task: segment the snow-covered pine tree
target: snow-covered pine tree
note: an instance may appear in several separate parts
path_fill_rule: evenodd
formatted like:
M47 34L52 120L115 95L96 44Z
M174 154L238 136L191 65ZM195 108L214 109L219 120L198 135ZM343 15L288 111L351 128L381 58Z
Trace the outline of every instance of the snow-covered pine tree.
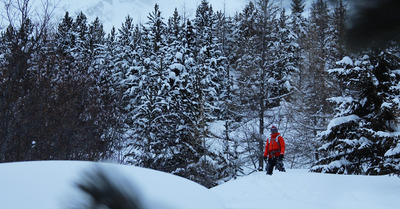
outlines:
M75 44L75 38L71 32L73 23L73 19L74 18L70 17L69 12L66 12L63 18L59 24L57 30L56 36L57 38L57 42L59 46L58 49L60 50L64 49L65 51L65 48L74 44Z
M198 131L194 136L196 139L201 141L202 151L199 153L202 157L193 170L196 174L194 175L197 181L204 185L210 187L214 185L217 178L217 173L213 162L217 156L212 153L207 151L209 149L206 138L208 137L207 123L212 121L219 117L220 113L221 96L223 95L224 87L222 83L226 76L226 59L223 55L219 47L220 45L219 41L216 37L215 20L215 14L210 4L205 0L203 0L196 10L196 15L193 21L195 37L195 43L191 49L193 59L188 64L188 70L191 86L190 90L191 94L192 110L193 115L192 119Z
M257 99L252 95L252 91L248 91L247 89L253 89L249 85L254 82L253 69L255 69L256 58L255 56L255 47L256 37L255 21L257 13L254 3L251 0L249 3L238 16L237 21L237 26L238 30L236 39L235 50L237 57L236 61L234 64L238 73L237 79L239 90L239 94L240 102L242 106L242 115L253 115L249 112L255 108L250 106L251 102Z
M123 163L123 158L121 151L123 142L124 124L123 125L124 117L121 106L122 93L118 87L120 84L115 81L114 74L116 69L115 66L114 58L116 54L116 39L115 28L113 28L106 38L102 26L97 19L89 25L89 41L91 50L95 51L92 67L94 76L94 86L89 89L89 92L91 96L91 102L88 108L94 110L91 117L93 117L99 129L103 130L100 139L112 146L108 146L104 153L104 155L111 158L117 162Z
M237 94L237 88L235 88L235 81L233 75L235 75L233 65L236 59L235 48L236 28L233 20L231 17L227 17L225 12L217 11L215 15L216 19L215 26L215 36L218 41L217 42L221 44L219 48L220 48L222 54L226 59L225 69L226 75L221 83L223 90L220 94L221 102L219 106L220 108L218 116L218 120L224 121L224 136L220 136L224 147L217 151L216 156L217 157L215 166L217 170L217 179L226 180L233 178L235 178L242 173L241 164L238 151L239 147L239 139L231 135L235 127L237 127L238 121L237 119L241 117L238 112L239 108L239 98Z
M156 3L153 11L149 14L147 23L143 25L142 36L142 40L141 44L135 47L138 54L136 67L131 67L132 69L126 76L130 81L130 86L127 91L129 100L131 124L129 124L132 131L130 138L130 142L129 146L131 150L126 156L128 161L132 164L149 168L162 169L169 153L165 151L167 147L163 140L163 134L165 131L163 128L163 110L165 107L165 89L163 89L163 80L162 76L165 67L163 61L163 48L165 45L165 26L159 7Z
M134 150L134 143L137 135L133 132L134 128L134 120L135 112L141 96L138 93L139 89L138 88L140 79L139 72L142 67L143 69L143 63L144 55L142 45L143 45L142 38L143 34L142 33L141 26L133 24L133 18L128 15L118 31L113 49L114 56L112 58L115 66L112 72L112 77L116 92L121 95L121 100L118 102L122 113L123 128L122 143L121 145L122 149L121 153L123 162L132 164L139 165L140 161L135 154L137 150Z
M168 19L167 30L167 39L168 45L171 44L176 41L181 41L183 37L183 25L184 25L181 19L181 17L179 13L177 8L175 8L173 15L173 16Z
M198 137L199 129L196 125L195 117L197 109L193 108L194 102L192 77L195 75L190 74L190 70L194 65L195 61L193 53L194 46L193 28L189 19L187 22L186 28L181 19L176 9L174 15L171 19L170 17L167 37L169 37L168 44L164 49L165 55L164 63L166 67L163 76L163 85L165 88L165 93L166 109L164 109L164 126L166 131L164 134L165 145L169 147L168 151L170 155L166 161L166 168L170 172L196 181L205 185L199 176L199 168L198 163L202 153L204 153L200 139Z
M272 65L275 72L273 72L271 77L276 81L271 84L272 92L271 97L275 98L278 102L286 100L287 102L289 99L289 95L292 90L292 86L291 82L293 74L298 70L296 65L299 58L296 53L299 49L299 45L295 41L297 37L293 33L290 29L288 25L288 18L285 13L285 9L282 8L279 18L276 25L274 29L274 33L276 34L276 39L271 47L271 52L274 58L273 65Z
M305 0L292 0L291 5L290 3L292 14L298 17L300 17L304 11L305 5Z
M56 73L52 81L54 92L50 102L53 107L50 114L53 118L49 123L59 127L52 128L54 140L52 149L58 149L58 154L53 156L57 159L78 159L97 160L106 156L112 143L111 139L105 136L109 131L110 127L109 120L111 116L107 113L114 107L110 105L106 107L100 98L105 99L108 95L108 91L104 91L102 84L107 85L102 81L97 61L99 55L100 49L104 43L104 32L101 24L98 19L89 25L87 22L86 16L81 12L74 22L67 12L61 24L59 25L55 40L55 51L53 59L55 59L54 72Z
M153 52L148 55L150 56L158 53L162 53L161 48L165 46L166 39L165 35L166 31L166 24L164 23L164 19L161 15L161 12L158 4L155 4L153 12L149 13L148 20L148 21L144 27L144 32L148 36L144 36L145 46L150 43L153 44L146 47L151 47L151 49L149 49L145 48L145 51Z
M211 44L213 41L213 33L214 35L213 26L214 22L213 20L214 16L214 12L212 8L212 7L207 0L202 0L200 4L197 8L195 17L193 21L194 24L198 47L196 51L195 52L197 56L203 46Z
M399 160L398 144L400 135L398 131L399 127L399 76L398 70L400 66L400 59L398 55L398 46L380 51L370 51L365 56L351 58L347 56L338 62L338 68L330 69L330 74L334 75L343 82L346 88L342 95L330 98L330 101L336 104L336 113L335 117L329 124L326 130L320 133L320 139L326 143L319 149L326 152L327 156L318 161L311 171L316 172L336 173L345 174L365 174L369 175L384 174L399 174L398 165Z

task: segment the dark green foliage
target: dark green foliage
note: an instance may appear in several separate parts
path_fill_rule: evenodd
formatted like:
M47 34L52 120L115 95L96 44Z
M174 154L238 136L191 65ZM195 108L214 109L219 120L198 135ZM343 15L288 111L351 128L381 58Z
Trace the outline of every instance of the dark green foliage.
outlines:
M398 134L396 131L396 122L400 111L397 104L397 100L392 98L398 97L400 93L396 87L400 78L396 71L400 66L400 59L392 50L398 50L395 48L376 53L372 52L358 60L353 61L348 57L343 60L340 64L341 68L335 69L330 72L335 75L345 84L346 90L341 97L332 98L331 100L338 104L336 117L326 131L322 132L321 139L326 143L322 149L328 152L328 156L319 161L312 170L318 172L340 173L351 174L368 174L377 175L393 173L398 173L397 168L393 162L393 157L399 153L390 149L398 146Z
M291 7L291 9L292 13L300 15L304 12L305 4L304 0L292 0Z
M108 157L115 139L112 135L116 123L113 96L106 88L111 88L104 74L97 73L98 66L94 66L99 52L98 47L104 42L104 33L97 19L92 25L87 25L85 16L81 13L75 21L66 13L54 39L48 39L47 32L42 37L35 33L28 18L17 34L11 27L6 34L2 34L2 43L10 43L4 46L4 55L7 62L2 63L0 85L3 93L1 97L1 118L1 162L31 160L66 159L97 160Z

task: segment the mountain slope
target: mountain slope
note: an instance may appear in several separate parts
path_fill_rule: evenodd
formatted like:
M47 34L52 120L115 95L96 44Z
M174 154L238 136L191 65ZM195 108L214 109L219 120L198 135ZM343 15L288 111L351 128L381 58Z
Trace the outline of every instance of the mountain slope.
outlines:
M245 177L241 177L211 189L216 194L225 202L225 209L263 209L268 208L291 209L354 209L358 208L367 209L394 209L400 207L400 180L398 177L378 176L353 176L310 173L305 170L288 170L287 174L275 171L273 176L266 176L264 172L257 172Z

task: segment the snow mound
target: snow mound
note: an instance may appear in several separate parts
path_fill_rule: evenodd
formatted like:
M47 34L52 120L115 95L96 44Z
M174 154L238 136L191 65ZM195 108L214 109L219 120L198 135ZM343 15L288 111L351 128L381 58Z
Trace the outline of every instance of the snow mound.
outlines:
M331 123L329 123L326 131L323 131L319 134L322 135L328 135L332 130L332 128L343 124L345 123L354 122L352 121L356 122L360 120L360 117L356 115L347 115L349 116L345 116L334 118L334 119L329 122Z
M100 163L73 161L43 161L37 162L4 163L0 165L0 209L69 209L74 201L81 201L85 197L77 188L75 184L82 180L82 175L90 170L98 168L105 170L113 176L113 182L118 181L122 184L135 186L134 191L139 191L139 198L148 209L223 209L223 205L219 198L206 188L198 184L183 178L169 174L153 170L135 167L104 163Z
M338 175L314 173L310 173L305 170L289 170L285 173L274 171L273 176L268 176L263 172L257 172L245 177L241 177L211 189L216 194L225 202L225 209L263 209L268 208L291 209L354 209L358 208L367 209L397 209L400 205L400 182L398 177L388 176L362 176Z
M390 176L370 176L338 175L314 173L310 173L305 170L289 170L285 173L275 171L272 176L268 176L263 172L257 172L228 182L213 188L209 189L183 178L157 171L142 168L104 163L99 163L72 161L44 161L40 162L0 163L0 209L69 209L72 201L84 200L85 196L77 190L75 184L82 180L82 175L89 171L98 168L105 170L113 176L113 181L126 186L133 186L135 191L140 191L139 197L147 209L262 209L269 208L292 209L353 209L357 208L370 209L397 209L400 204L400 182L398 177Z

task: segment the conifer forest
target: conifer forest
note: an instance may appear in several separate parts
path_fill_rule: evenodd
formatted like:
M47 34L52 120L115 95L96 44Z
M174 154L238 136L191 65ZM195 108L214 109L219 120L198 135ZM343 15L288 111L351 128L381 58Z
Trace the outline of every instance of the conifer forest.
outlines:
M348 18L348 5L342 1L312 0L309 14L304 12L305 0L292 0L290 11L286 11L274 0L252 0L232 17L221 11L215 11L207 0L200 1L193 18L186 18L176 9L170 18L162 18L162 9L156 3L143 24L137 24L130 16L110 31L105 31L99 18L89 22L83 12L74 17L67 12L62 19L52 22L49 13L40 14L37 19L29 9L30 0L2 0L9 18L0 31L0 162L44 160L65 160L108 161L160 170L193 180L207 187L212 187L230 179L263 168L263 151L271 124L277 125L286 143L285 166L289 168L303 168L316 172L371 175L400 174L400 44L396 42L353 50L346 42L346 22ZM19 7L14 7L6 2L20 2Z

